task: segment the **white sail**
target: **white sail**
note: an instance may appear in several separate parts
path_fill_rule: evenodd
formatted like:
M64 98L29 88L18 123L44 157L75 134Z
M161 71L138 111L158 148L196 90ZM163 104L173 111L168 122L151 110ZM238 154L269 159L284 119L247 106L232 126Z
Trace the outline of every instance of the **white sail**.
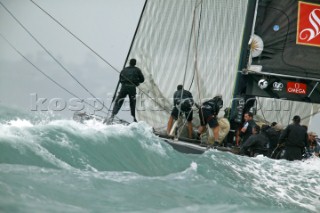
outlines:
M217 94L222 94L224 102L224 108L230 106L232 99L235 80L238 70L238 64L243 37L248 1L220 0L148 0L129 57L137 59L137 66L141 68L146 79L139 87L137 102L137 116L139 120L144 120L154 127L161 127L166 126L173 104L172 98L178 84L183 84L184 88L191 91L196 102L200 102L207 98L211 98Z

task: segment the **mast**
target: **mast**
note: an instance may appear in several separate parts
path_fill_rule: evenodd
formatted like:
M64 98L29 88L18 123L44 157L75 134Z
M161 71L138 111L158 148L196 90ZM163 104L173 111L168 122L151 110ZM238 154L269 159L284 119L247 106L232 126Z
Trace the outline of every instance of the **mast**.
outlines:
M145 0L145 2L141 13L139 19L135 32L130 45L126 58L124 62L123 68L125 68L126 65L129 58L130 53L136 37L141 21L143 15L147 4L148 0ZM116 97L117 92L119 88L120 82L120 77L119 79L114 93L111 104L109 108L110 110L111 108L111 107Z
M148 2L148 0L145 0L145 2L141 13L139 19L134 35L130 45L130 47L127 54L123 67L124 69L125 67L125 66L129 58L129 56L131 52L136 36L140 26L143 15L145 11L146 6Z
M250 47L249 42L253 33L254 33L254 24L256 17L258 0L249 0L245 27L243 36L242 45L239 61L238 66L238 72L236 80L234 92L234 94L233 98L237 101L232 101L231 113L230 113L229 117L231 124L235 122L239 124L242 120L242 116L244 109L245 111L245 106L242 107L242 110L236 108L240 105L239 104L237 100L239 100L239 96L245 99L241 100L246 102L246 98L244 96L246 88L246 80L247 76L242 74L241 70L245 69L249 60L250 54Z
M258 4L258 0L249 0L247 8L247 11L245 25L242 42L241 49L238 66L238 71L236 79L235 86L233 94L233 98L230 111L228 115L229 120L230 124L230 131L226 138L227 143L233 144L234 137L236 140L237 145L238 143L236 137L236 133L239 126L243 119L243 114L247 109L246 102L248 97L245 97L247 76L242 74L242 70L246 68L250 57L250 44L252 36L254 32L254 28L257 12Z

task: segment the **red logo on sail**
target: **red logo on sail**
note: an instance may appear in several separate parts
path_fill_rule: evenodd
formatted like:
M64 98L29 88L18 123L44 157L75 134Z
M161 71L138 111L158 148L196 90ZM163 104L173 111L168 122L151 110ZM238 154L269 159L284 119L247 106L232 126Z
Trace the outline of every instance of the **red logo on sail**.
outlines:
M316 46L320 46L320 4L315 4L303 2L299 1L299 6L297 32L297 44Z
M288 93L299 94L306 94L307 90L307 85L303 83L293 82L288 82L287 85L287 91Z

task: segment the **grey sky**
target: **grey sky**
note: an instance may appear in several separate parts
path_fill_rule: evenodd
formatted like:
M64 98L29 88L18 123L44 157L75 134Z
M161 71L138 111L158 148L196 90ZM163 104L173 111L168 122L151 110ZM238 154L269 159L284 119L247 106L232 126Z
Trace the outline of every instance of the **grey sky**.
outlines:
M34 0L39 5L106 60L119 71L122 69L144 2L144 0ZM39 41L42 45L96 97L103 99L108 107L110 103L106 100L112 96L118 80L118 73L100 59L73 37L29 0L0 0L5 6ZM67 101L73 96L67 93L49 80L12 49L4 39L0 38L0 100L2 104L18 106L29 111L35 99L33 94L37 94L37 98L61 98ZM55 62L28 34L10 15L4 8L0 5L0 33L4 36L25 56L44 72L74 94L81 98L88 99L93 98ZM61 114L69 116L74 113L64 109ZM47 108L48 102L37 108L41 110ZM125 116L129 112L122 112L121 114Z

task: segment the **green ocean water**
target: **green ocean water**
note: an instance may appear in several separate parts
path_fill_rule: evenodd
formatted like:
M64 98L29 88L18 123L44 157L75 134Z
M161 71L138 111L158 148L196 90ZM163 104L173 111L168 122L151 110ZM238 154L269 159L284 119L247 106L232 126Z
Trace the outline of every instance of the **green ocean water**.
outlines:
M221 212L225 213L270 212L320 212L320 159L314 158L299 162L289 162L282 160L274 160L263 157L248 158L214 150L209 151L202 155L189 155L177 152L171 146L152 134L152 128L143 122L135 123L128 126L118 125L106 126L98 122L92 121L82 124L66 119L59 119L52 116L30 114L16 109L0 106L0 212L21 212L25 213L48 212L72 212L76 213L89 212L193 212Z

